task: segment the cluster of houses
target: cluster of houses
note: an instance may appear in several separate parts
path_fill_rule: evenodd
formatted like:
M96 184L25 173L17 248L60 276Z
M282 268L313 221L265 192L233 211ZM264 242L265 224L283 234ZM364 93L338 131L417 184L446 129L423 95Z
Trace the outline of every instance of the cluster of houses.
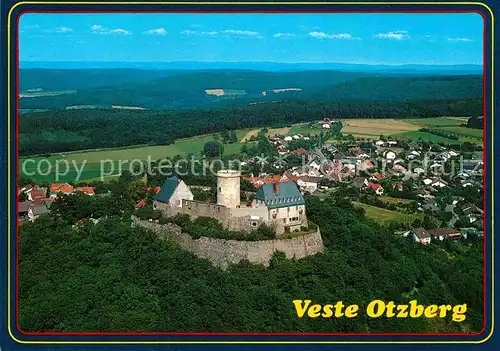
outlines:
M343 183L360 190L380 195L404 191L404 181L412 179L411 188L406 190L414 194L417 199L418 210L430 214L435 214L440 211L451 212L452 218L448 223L448 231L452 230L458 218L466 218L468 223L482 229L483 210L473 204L473 200L455 196L444 208L439 203L443 189L464 189L468 187L476 187L480 193L483 189L483 155L481 151L468 155L465 160L461 152L451 148L432 143L414 142L400 139L390 140L380 140L368 142L349 142L347 147L336 144L327 144L312 150L301 149L287 150L287 141L303 138L303 136L282 137L274 135L271 141L280 154L299 156L304 160L303 165L288 169L277 161L273 166L277 169L283 168L281 175L269 175L263 174L246 178L257 189L265 184L283 181L295 181L303 194L315 194L328 191L328 187L338 183ZM440 228L436 231L423 231L424 238L419 237L419 241L425 242L432 237L451 237L452 232L441 235L446 228ZM255 160L249 159L245 163L251 163ZM404 149L398 144L405 143Z
M298 140L309 140L311 137L298 134L291 136L268 136L270 142L280 155L290 155L302 157L303 163L299 166L288 166L279 159L273 165L278 174L262 174L243 177L253 184L256 192L278 184L294 182L302 195L307 194L321 194L341 183L357 189L362 192L367 192L381 196L388 193L411 192L417 200L416 210L432 215L448 211L451 218L445 227L429 230L415 228L406 234L411 234L416 241L426 245L432 239L456 238L468 234L454 228L457 221L461 220L461 228L465 222L479 231L483 229L483 209L477 206L477 199L458 196L443 196L443 189L464 190L469 187L480 196L483 189L483 155L481 151L469 152L465 160L462 151L432 143L426 143L419 141L411 142L406 139L359 141L350 140L337 143L327 143L310 150L304 148L288 149L292 142ZM94 195L94 187L75 187L66 183L50 185L50 189L35 186L27 186L19 190L19 194L24 193L26 200L19 203L19 219L32 221L42 214L50 211L50 206L59 193L68 194L82 192L88 195ZM243 161L242 166L260 162L257 156ZM319 123L327 130L334 122L327 118ZM146 201L142 201L135 206L139 208L146 206ZM158 194L161 188L152 188Z
M425 245L429 244L433 240L456 239L462 237L467 238L471 233L482 237L483 232L478 230L474 227L457 229L449 227L444 227L432 229L427 230L427 229L419 227L420 228L414 228L407 232L402 235L406 236L411 235L415 242Z
M27 221L33 221L43 214L50 212L50 207L59 194L72 194L77 192L81 192L91 196L95 194L95 187L75 187L67 183L55 183L50 185L50 187L41 187L35 184L33 185L27 185L20 189L18 189L18 198L20 198L23 193L25 200L18 203L18 219L20 223Z

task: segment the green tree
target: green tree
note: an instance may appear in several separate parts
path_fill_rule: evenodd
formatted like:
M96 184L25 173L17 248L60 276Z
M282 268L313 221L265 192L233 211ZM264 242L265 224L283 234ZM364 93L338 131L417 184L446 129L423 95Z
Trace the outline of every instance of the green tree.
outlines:
M204 146L203 151L205 156L209 158L214 158L221 157L222 155L223 149L221 144L215 141L208 141Z

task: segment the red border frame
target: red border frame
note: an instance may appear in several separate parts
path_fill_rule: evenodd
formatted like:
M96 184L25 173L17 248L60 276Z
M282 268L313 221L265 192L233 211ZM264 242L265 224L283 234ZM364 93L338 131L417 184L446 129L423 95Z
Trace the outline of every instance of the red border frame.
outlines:
M457 13L476 13L481 15L483 19L483 185L486 178L486 144L487 80L487 73L490 69L487 65L487 33L486 28L487 18L484 12L477 10L364 10L308 10L239 10L235 11L227 10L195 10L191 11L170 9L171 10L132 10L128 11L98 10L87 11L83 10L49 10L23 11L18 14L16 20L16 33L15 62L16 72L15 76L16 82L16 100L15 104L16 122L16 143L15 147L16 155L15 165L16 169L16 189L18 189L19 179L19 18L26 13L120 13L235 13L293 14L298 13L424 13L428 14ZM19 202L16 198L16 262L15 266L16 276L15 289L16 293L15 302L15 312L16 328L21 334L31 336L442 336L446 337L455 336L478 336L484 333L487 327L486 280L486 236L483 236L483 327L481 331L473 333L372 333L306 332L302 333L294 332L273 332L269 333L257 332L27 332L22 330L19 325L19 279L18 275L19 259L19 224L17 217ZM483 211L486 207L486 186L483 190ZM486 226L486 211L483 215L484 226Z

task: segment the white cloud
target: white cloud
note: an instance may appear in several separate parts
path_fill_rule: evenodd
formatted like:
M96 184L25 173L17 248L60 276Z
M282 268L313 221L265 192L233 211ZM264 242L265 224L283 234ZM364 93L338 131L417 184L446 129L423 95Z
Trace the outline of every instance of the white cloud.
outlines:
M463 37L459 37L455 38L448 38L447 40L451 42L472 42L473 40L469 38Z
M259 33L254 31L242 30L225 30L220 33L226 34L242 36L259 36Z
M106 29L101 25L92 25L91 28L92 31L103 31Z
M208 32L202 31L185 30L181 32L181 34L190 35L210 36L214 36L220 33L213 31Z
M297 36L293 33L277 33L273 35L273 37L278 38L292 38Z
M104 34L114 34L129 35L133 34L129 31L121 28L114 29L110 29L106 28L101 25L93 25L90 27L93 33Z
M42 30L43 32L48 33L70 33L74 30L68 27L57 27L59 28L52 29Z
M323 32L319 32L315 31L309 33L309 36L314 38L321 39L334 39L355 40L359 40L362 38L356 37L351 36L353 35L346 33L330 34Z
M219 32L217 31L201 31L185 30L181 32L181 34L190 35L208 36L227 35L240 36L259 37L259 33L257 32L245 30L224 30Z
M407 35L407 31L403 30L396 30L398 31L393 31L386 33L379 33L375 35L374 36L374 37L383 39L402 40L407 39L410 37Z
M130 35L132 33L129 31L124 29L119 28L117 29L113 29L108 31L111 33L122 34L126 35Z
M144 33L146 34L155 35L159 35L163 36L167 34L166 30L163 28L156 28L158 29L153 29L145 31Z

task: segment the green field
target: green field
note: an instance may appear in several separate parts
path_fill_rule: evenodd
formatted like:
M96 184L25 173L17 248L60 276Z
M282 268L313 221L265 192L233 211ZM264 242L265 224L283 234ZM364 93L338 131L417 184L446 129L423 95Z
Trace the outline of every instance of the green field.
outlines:
M441 126L459 126L467 123L467 118L458 118L456 117L452 118L442 117L439 117L435 118L429 118L411 119L405 120L413 124L419 125L424 127L426 126L430 127Z
M389 196L380 196L379 199L384 202L386 203L395 204L399 204L399 203L403 204L412 203L414 200L398 198Z
M148 157L153 161L178 155L199 154L203 149L206 142L215 140L213 135L204 135L187 139L177 140L175 144L162 146L141 146L129 148L109 149L99 151L77 152L46 157L22 158L20 162L20 176L36 179L38 181L58 182L79 181L97 180L105 173L107 180L130 168L132 160L142 160L147 161ZM223 144L225 156L239 154L243 143ZM245 135L246 131L238 131L237 135L240 139ZM79 178L77 176L83 165L83 170ZM57 180L56 173L62 174ZM59 163L59 172L56 170Z
M435 130L456 134L459 138L459 143L468 142L478 144L482 144L483 130L464 127L463 124L467 123L468 118L450 117L440 117L438 118L425 118L408 120L408 122ZM450 141L449 139L436 136L435 137L443 139L441 140L427 136L422 136L422 140L431 141L442 142L450 144L457 144L457 141ZM409 138L415 141L415 135L410 134Z
M454 133L458 135L468 137L477 138L481 139L483 136L483 130L481 129L476 129L459 126L448 126L444 127L434 128L434 129L443 131L448 132Z
M317 127L313 128L309 127L309 123L304 123L302 124L298 124L292 125L292 126L288 134L290 136L298 134L306 135L310 134L311 135L317 135L321 133L327 131L321 128Z
M415 219L423 219L423 215L419 214L407 214L378 207L362 203L356 202L352 203L357 207L362 207L365 211L365 216L370 219L372 219L378 223L383 225L388 224L391 222L395 222L408 224L412 224Z
M400 137L403 138L407 138L414 141L420 139L424 141L438 143L443 143L451 145L455 145L460 144L464 141L460 140L454 140L446 138L426 132L414 131L409 131L407 132L390 135L396 138Z

